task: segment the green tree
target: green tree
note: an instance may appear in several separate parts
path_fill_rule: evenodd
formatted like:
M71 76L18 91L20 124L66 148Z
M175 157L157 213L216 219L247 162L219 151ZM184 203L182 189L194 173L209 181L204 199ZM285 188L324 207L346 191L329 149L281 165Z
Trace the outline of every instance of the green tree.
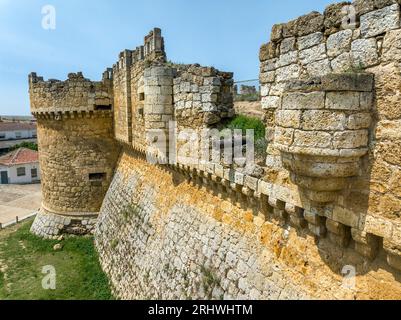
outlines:
M38 145L36 143L30 142L23 142L14 146L9 149L11 151L21 148L25 148L33 150L38 151Z

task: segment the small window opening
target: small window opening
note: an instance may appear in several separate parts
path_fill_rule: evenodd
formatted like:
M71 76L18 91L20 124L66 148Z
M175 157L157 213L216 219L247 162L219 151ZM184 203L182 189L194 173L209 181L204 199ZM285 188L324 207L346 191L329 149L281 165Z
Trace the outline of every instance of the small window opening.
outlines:
M145 99L145 93L143 92L141 93L139 93L139 101L144 101Z
M38 177L38 173L36 168L32 168L31 171L31 177L33 178L37 178Z
M106 179L106 173L90 173L89 176L89 180L92 181L102 181Z
M26 172L25 167L21 167L17 168L17 175L18 177L25 176L26 174Z
M138 108L138 114L141 116L145 115L144 114L144 108L142 107L143 108Z
M109 105L95 105L95 110L98 111L108 111L112 110L112 106L111 104Z

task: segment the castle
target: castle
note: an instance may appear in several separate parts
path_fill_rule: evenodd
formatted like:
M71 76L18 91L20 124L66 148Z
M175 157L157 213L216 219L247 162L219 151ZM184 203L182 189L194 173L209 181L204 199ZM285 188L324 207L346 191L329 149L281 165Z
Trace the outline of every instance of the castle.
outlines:
M189 129L198 132L204 128L221 128L233 114L233 74L197 65L179 65L167 62L161 30L156 28L145 37L144 45L121 53L118 62L104 73L101 82L88 81L81 73L69 74L67 81L45 80L33 73L28 77L32 114L37 118L43 191L43 205L32 226L31 232L44 237L56 237L63 233L83 234L93 233L103 269L109 277L116 295L124 299L200 299L204 298L223 299L380 299L401 297L401 192L401 138L400 134L401 44L400 5L397 0L357 0L330 5L323 14L315 12L273 27L269 43L262 45L259 56L262 105L266 114L267 157L262 170L248 170L219 161L180 162L168 146L178 143L169 123L175 120L178 130ZM155 136L165 132L164 144ZM150 164L149 158L158 159Z

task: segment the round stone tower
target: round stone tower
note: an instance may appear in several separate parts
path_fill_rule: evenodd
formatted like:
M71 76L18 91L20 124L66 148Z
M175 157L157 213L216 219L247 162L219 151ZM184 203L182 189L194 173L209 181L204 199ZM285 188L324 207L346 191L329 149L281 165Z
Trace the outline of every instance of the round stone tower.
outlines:
M92 82L84 78L81 73L70 74L67 80L63 82L56 80L45 81L34 73L29 76L29 88L32 114L36 117L38 128L38 139L42 180L42 207L36 218L31 231L38 235L46 237L56 237L61 233L84 234L89 233L93 230L100 207L111 180L118 155L118 146L113 138L112 89L112 75L110 71L105 71L102 82Z

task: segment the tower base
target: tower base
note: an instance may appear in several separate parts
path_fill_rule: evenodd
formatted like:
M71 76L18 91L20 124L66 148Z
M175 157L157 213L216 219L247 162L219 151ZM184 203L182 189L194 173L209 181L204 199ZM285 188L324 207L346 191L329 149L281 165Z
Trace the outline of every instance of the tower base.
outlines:
M48 239L55 239L64 234L77 235L84 235L93 234L95 226L97 219L97 213L89 216L86 214L81 216L77 214L75 214L72 216L63 215L52 213L42 208L38 213L31 227L30 231L34 234L41 237Z

